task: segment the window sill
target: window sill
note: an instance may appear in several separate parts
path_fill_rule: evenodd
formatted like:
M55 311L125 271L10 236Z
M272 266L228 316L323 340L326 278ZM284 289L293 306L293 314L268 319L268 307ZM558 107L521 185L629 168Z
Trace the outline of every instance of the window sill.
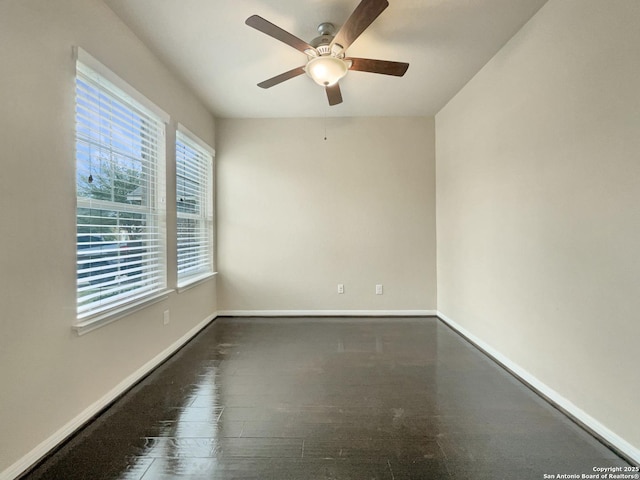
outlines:
M207 281L216 276L219 272L213 272L211 273L206 273L206 274L187 279L183 284L178 284L177 289L178 294L190 289L203 283Z
M165 289L123 305L80 321L71 328L80 336L83 335L122 318L151 305L167 299L174 290L169 289Z

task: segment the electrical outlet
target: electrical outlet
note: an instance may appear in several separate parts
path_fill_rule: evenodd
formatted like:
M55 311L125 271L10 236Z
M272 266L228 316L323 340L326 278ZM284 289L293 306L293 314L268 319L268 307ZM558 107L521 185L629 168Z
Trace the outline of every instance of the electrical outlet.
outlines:
M383 285L381 284L377 284L376 287L375 291L376 295L382 295L383 293Z
M164 325L168 325L170 322L170 312L169 310L165 310L163 316L163 323Z
M344 294L344 284L338 284L337 286L337 290L338 294Z

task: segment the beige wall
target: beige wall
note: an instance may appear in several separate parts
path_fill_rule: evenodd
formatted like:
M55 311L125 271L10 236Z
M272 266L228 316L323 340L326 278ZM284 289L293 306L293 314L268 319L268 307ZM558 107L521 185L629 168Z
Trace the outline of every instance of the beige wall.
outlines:
M438 307L440 311L635 447L640 449L640 371L638 364L640 293L640 33L640 2L633 0L550 0L531 20L436 117L437 158Z
M0 139L0 204L2 208L0 227L0 430L0 474L52 435L216 310L215 283L210 281L79 338L70 328L75 320L75 250L74 63L71 46L80 45L172 116L172 125L179 121L212 145L215 121L197 99L172 75L168 72L100 0L1 0L0 5ZM169 279L175 279L175 241L169 243ZM171 310L171 324L163 326L162 311ZM175 187L169 175L169 200ZM168 171L174 166L174 158L169 154ZM168 202L170 220L176 208ZM176 221L169 221L169 239Z
M147 51L134 35L98 0L3 0L0 4L0 163L0 301L0 426L11 435L0 435L0 472L10 467L216 310L431 310L436 308L436 197L437 201L438 309L627 441L640 448L637 352L640 268L637 246L640 235L640 127L638 83L640 76L640 3L634 0L551 0L435 118L424 118L345 118L325 119L227 120L218 121L218 304L213 280L81 337L71 331L75 316L75 200L73 127L74 77L73 44L83 47L171 115L212 145L214 121L197 99ZM169 251L175 251L173 205L169 202ZM169 256L169 280L175 282L175 261ZM171 309L171 324L162 325L162 311ZM385 286L383 296L373 294L376 282ZM336 283L345 283L345 295L336 294ZM435 148L437 152L437 196L435 190ZM175 188L169 175L169 199Z
M327 118L325 142L325 119L218 120L218 262L220 274L218 281L219 309L224 310L410 310L435 309L434 120L427 118ZM375 284L384 284L384 295L375 296ZM345 294L337 295L337 283L345 284Z

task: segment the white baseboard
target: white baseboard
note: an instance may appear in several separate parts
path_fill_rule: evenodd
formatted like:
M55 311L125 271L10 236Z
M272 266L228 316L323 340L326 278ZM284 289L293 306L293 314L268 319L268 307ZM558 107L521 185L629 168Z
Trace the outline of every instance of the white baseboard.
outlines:
M226 310L224 311L218 311L218 316L245 317L303 317L307 316L320 317L355 317L362 316L385 317L404 317L427 316L437 316L436 310Z
M16 478L37 462L81 427L88 421L154 369L186 343L208 324L217 317L217 314L211 314L164 350L123 380L106 394L83 411L51 436L39 444L27 454L5 470L0 473L0 480L12 480Z
M437 316L444 322L478 347L507 369L565 412L590 430L604 441L635 462L640 464L640 450L606 427L574 404L488 344L442 313L437 311Z

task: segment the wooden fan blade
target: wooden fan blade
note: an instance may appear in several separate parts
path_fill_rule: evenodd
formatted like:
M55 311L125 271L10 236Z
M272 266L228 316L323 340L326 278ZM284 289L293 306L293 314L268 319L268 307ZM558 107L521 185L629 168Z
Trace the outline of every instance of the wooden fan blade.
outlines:
M362 0L351 15L347 20L333 39L332 44L340 44L345 51L361 34L389 5L388 0Z
M354 70L402 77L405 74L409 66L409 63L380 60L357 58L349 58L344 60L346 61L350 60L352 63L350 70Z
M279 27L257 15L253 15L245 21L247 25L260 31L304 53L306 50L310 49L315 51L315 48L302 40Z
M260 87L266 89L272 87L285 81L305 73L304 67L298 67L296 68L278 75L262 82L257 85Z
M333 84L335 85L325 87L326 92L330 107L339 104L343 101L340 88L338 83Z

